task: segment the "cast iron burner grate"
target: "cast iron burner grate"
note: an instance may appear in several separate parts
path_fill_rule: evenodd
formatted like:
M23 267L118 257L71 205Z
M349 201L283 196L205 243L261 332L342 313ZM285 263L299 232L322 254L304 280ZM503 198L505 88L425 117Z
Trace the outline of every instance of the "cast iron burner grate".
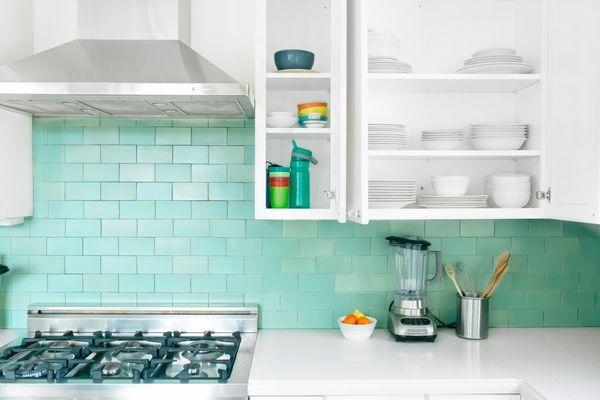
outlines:
M241 341L240 332L235 332L230 335L215 336L210 332L195 336L188 336L179 332L166 332L159 336L147 336L140 332L130 335L119 335L108 332L95 332L91 335L77 335L70 331L62 335L44 335L39 331L31 338L23 339L21 345L7 348L0 356L0 382L14 382L24 380L42 380L59 383L71 381L92 380L95 384L115 380L137 383L151 383L155 381L179 381L183 383L210 381L224 383L229 379Z

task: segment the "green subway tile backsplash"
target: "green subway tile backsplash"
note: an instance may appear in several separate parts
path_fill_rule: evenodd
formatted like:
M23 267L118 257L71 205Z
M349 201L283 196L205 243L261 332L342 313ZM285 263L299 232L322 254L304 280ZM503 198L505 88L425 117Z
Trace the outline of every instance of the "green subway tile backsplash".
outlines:
M336 317L357 307L381 320L383 326L394 278L388 262L386 235L406 233L426 236L434 249L443 250L445 262L463 262L481 287L490 276L497 255L505 249L513 252L510 272L492 299L490 317L492 326L600 326L600 235L599 226L547 220L451 221L377 221L365 226L331 221L258 221L253 219L253 121L223 119L163 120L105 118L101 119L34 119L35 215L23 225L0 228L0 255L11 270L0 281L0 326L23 328L28 304L105 305L195 305L229 303L260 304L262 328L334 328ZM455 316L455 303L451 285L444 275L441 282L431 285L429 300L432 311L450 323Z

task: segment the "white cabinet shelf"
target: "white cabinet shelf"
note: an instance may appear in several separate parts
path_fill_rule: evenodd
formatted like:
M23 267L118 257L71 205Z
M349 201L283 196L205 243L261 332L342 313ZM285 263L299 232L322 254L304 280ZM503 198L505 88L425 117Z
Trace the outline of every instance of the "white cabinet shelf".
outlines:
M281 73L273 72L266 74L267 84L267 90L282 91L302 90L307 91L328 91L330 87L331 75L330 73Z
M370 88L375 91L414 91L437 92L515 92L536 84L540 81L540 74L488 74L426 73L370 73L368 75Z
M371 220L436 220L459 219L537 219L546 217L542 209L536 208L522 208L518 209L490 208L464 209L424 209L426 208L412 209L406 208L404 209L369 209L369 216Z
M500 151L478 150L388 150L369 150L369 157L375 159L391 159L395 158L402 159L489 159L500 159L504 158L509 159L534 158L540 157L540 151L536 150L518 150Z
M267 128L266 132L269 139L298 139L321 140L330 140L330 132L331 132L329 128Z
M266 209L261 212L261 216L260 219L267 220L334 220L338 218L336 210L326 209Z

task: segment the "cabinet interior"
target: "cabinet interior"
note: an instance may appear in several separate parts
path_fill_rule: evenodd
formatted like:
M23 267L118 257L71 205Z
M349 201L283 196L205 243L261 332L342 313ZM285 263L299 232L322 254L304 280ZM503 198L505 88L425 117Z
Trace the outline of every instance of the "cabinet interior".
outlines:
M367 35L367 29L388 31L400 39L399 60L413 66L413 74L371 74L367 72L367 108L361 130L362 139L353 143L368 144L368 123L405 123L409 143L405 149L396 151L370 151L366 161L368 168L362 190L368 192L368 180L417 179L418 194L434 194L430 179L436 175L469 175L471 180L468 194L485 194L485 182L488 175L499 172L519 172L532 174L532 197L526 208L537 210L528 215L526 210L515 210L513 217L521 218L534 217L545 204L536 199L536 191L543 190L545 185L542 167L545 139L543 89L544 58L543 35L543 4L541 0L526 1L468 0L449 1L439 0L370 0L365 4L366 16L362 16L361 35ZM520 151L474 152L468 140L470 123L510 123L529 123L529 138ZM477 51L496 47L514 48L523 59L534 67L534 74L502 76L455 74L456 70ZM465 130L465 140L457 151L467 151L458 156L451 150L427 152L419 138L423 129L450 129L459 128ZM385 213L379 211L369 212L369 219L401 219L412 210L400 209ZM477 217L511 217L510 210L489 209L477 210ZM421 210L429 216L449 216L453 210ZM461 216L468 217L468 213L461 209ZM367 58L367 51L362 51L362 57ZM368 196L362 195L363 205ZM540 74L541 79L535 79L535 74Z

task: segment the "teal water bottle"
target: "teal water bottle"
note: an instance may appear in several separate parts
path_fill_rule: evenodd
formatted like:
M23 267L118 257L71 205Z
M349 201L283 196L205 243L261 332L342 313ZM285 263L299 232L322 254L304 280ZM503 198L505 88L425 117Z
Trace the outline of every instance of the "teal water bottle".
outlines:
M290 189L289 208L310 208L310 173L309 168L311 163L316 165L318 163L316 159L312 157L312 153L310 150L298 147L294 139L292 141L293 147L290 166Z

